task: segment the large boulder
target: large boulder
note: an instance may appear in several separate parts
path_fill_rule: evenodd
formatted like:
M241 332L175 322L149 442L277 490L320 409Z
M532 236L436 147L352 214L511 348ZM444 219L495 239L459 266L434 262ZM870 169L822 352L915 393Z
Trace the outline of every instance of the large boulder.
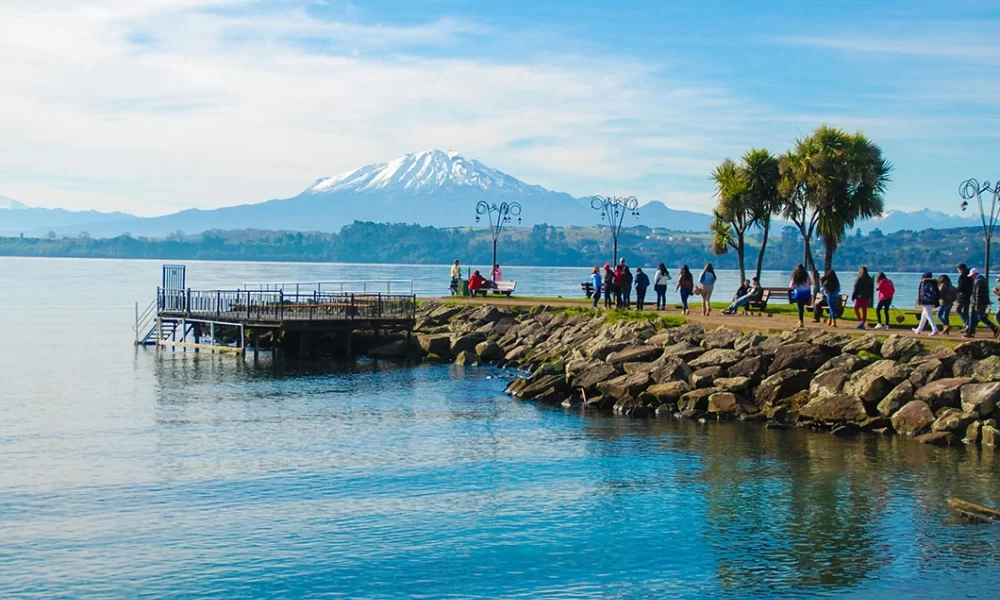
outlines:
M947 409L931 424L931 430L935 432L940 431L946 431L955 434L964 434L970 424L977 421L978 416L974 413L965 413L956 409Z
M451 342L449 335L439 334L423 334L415 336L423 351L427 354L432 354L446 359L450 357Z
M981 443L983 447L992 448L1000 448L1000 431L995 426L989 425L983 425L981 428Z
M799 410L799 415L801 419L827 424L850 422L860 423L866 420L868 416L862 403L858 398L844 394L814 398Z
M601 337L592 340L580 348L582 355L600 360L606 360L608 356L624 349L629 346L628 342L612 340Z
M1000 399L1000 382L992 382L994 383L976 384L970 384L963 387L960 396L960 401L961 409L965 412L970 412L978 414L982 418L988 418L993 415L996 409L997 403Z
M934 412L941 408L949 407L956 408L960 406L961 388L972 381L967 378L947 378L930 383L918 389L914 395L914 399L920 401L927 403Z
M972 445L980 443L982 423L979 421L975 421L967 427L963 441L963 443Z
M843 349L844 353L857 354L861 352L865 352L875 354L880 354L882 346L881 340L874 335L870 334L858 338L847 344Z
M657 362L655 367L650 371L650 375L654 382L658 383L662 383L670 381L687 381L690 379L692 372L691 368L682 360L674 356L665 356Z
M901 434L916 435L922 433L927 430L936 419L930 407L924 402L917 400L912 400L891 416L891 421L893 428L896 432Z
M732 349L737 338L741 334L737 331L723 326L716 329L706 334L701 343L702 347L708 350L717 349Z
M664 356L672 356L687 363L696 359L702 355L706 350L687 341L681 341L672 345L665 347L663 351Z
M827 358L819 347L808 343L794 343L779 347L776 351L774 359L769 369L769 376L784 370L801 370L814 371L826 362Z
M883 342L881 352L882 356L886 359L904 362L908 361L924 351L923 345L915 339L910 337L904 337L897 334L890 336Z
M742 397L730 392L716 392L708 397L708 401L707 412L715 414L731 416L756 412L756 409Z
M885 417L890 417L903 406L913 400L916 389L911 382L907 380L902 382L895 388L883 399L878 403L877 408L878 413Z
M714 386L721 391L728 392L744 397L750 390L752 383L750 379L746 377L728 377L726 378L719 378L715 379Z
M706 352L697 358L688 362L691 368L696 370L705 367L719 366L725 369L736 364L744 358L744 354L735 350L723 349L714 349Z
M1000 342L993 340L980 339L963 343L954 349L957 357L966 357L975 360L980 360L992 356L1000 356Z
M815 370L817 375L833 370L840 370L846 373L854 373L872 364L871 361L852 354L845 353L832 358Z
M819 347L828 358L836 355L842 353L844 348L853 340L849 335L827 331L818 331L809 337L808 342L813 345Z
M952 364L951 370L954 377L974 377L975 373L975 369L978 363L978 360L965 356L958 356Z
M476 346L486 340L486 336L481 334L466 334L462 335L453 335L451 338L451 346L450 351L451 355L456 357L461 353L466 351L475 352Z
M819 398L836 396L844 393L844 390L849 378L849 373L839 370L833 370L827 371L814 377L811 382L809 389L810 396L813 398Z
M487 305L477 310L472 316L471 319L480 325L487 323L493 323L499 321L507 316L495 306Z
M871 365L854 374L848 386L847 393L858 397L873 406L879 402L894 388L909 377L908 370L892 360L882 360Z
M599 384L617 377L617 372L613 366L600 362L568 376L570 386L575 389L581 389L590 396L597 393Z
M653 346L643 345L623 349L613 353L606 358L607 362L613 366L620 367L627 362L649 362L659 357L663 352L661 348Z
M695 390L682 395L678 401L678 409L682 411L688 410L705 411L708 409L709 397L719 391L711 387L705 389Z
M454 363L463 366L468 366L477 365L479 362L479 357L472 351L468 350L464 350L455 355Z
M704 338L705 334L704 328L702 326L695 323L689 323L673 329L672 334L674 339L688 342L694 345L699 345Z
M760 407L766 407L779 405L798 392L807 390L811 381L811 372L799 370L790 370L777 373L763 380L756 390L755 403Z
M977 381L984 382L1000 381L1000 356L990 356L978 361L975 365L973 375Z
M955 444L957 439L955 435L950 432L942 431L929 432L915 437L916 441L927 444L942 446L946 446Z
M694 371L691 375L689 382L694 389L702 389L712 387L715 380L725 376L725 370L719 366L709 366Z
M651 382L649 374L645 372L624 375L611 380L598 384L598 390L605 396L609 396L616 399L631 398L637 397L640 392L646 390L649 386Z
M691 391L691 387L684 381L672 381L670 382L655 384L649 387L646 391L662 403L672 403L676 404L683 395Z
M743 332L734 340L733 347L736 350L745 353L763 343L768 337L757 332L750 332Z
M927 384L935 381L946 375L946 369L943 363L937 358L930 358L922 362L914 369L909 378L909 380L915 387L919 388Z
M488 340L489 341L482 342L475 347L475 352L482 362L490 363L494 363L504 360L506 353L495 342Z
M542 376L532 376L524 387L520 388L514 395L524 399L538 399L548 396L552 396L554 393L566 391L564 378L558 375L544 375ZM561 394L559 400L561 401L566 394Z
M767 376L767 372L772 358L766 355L762 355L745 358L728 369L730 377L746 377L755 383L759 383Z

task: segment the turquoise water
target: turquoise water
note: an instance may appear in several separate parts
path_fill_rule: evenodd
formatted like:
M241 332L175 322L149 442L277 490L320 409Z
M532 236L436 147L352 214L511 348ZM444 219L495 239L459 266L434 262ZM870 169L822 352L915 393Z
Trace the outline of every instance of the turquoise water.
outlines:
M135 350L129 346L133 304L159 276L157 264L127 261L0 260L0 286L31 292L9 295L0 309L5 330L0 362L0 597L624 597L996 597L1000 528L952 523L945 503L952 495L992 505L1000 504L999 461L974 449L938 449L895 438L842 439L799 431L772 431L759 426L613 418L521 403L500 394L511 372L449 365L407 367L361 360L355 364L243 362L230 357ZM210 277L224 279L230 266L219 263Z

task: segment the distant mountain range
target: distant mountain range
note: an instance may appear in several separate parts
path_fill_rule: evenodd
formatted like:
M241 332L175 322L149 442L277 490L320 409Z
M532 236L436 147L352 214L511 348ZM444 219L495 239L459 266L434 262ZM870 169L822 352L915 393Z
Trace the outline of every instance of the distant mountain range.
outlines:
M83 232L95 237L113 237L126 232L134 236L161 237L178 231L193 234L212 229L257 229L334 232L355 221L414 223L438 227L474 226L477 203L495 204L517 202L522 206L520 225L591 226L602 222L599 213L591 208L589 198L578 198L528 183L456 153L431 150L408 154L388 162L366 165L337 176L320 178L295 197L209 210L192 209L159 217L143 218L123 213L77 212L60 209L30 208L19 202L0 196L0 235L45 236L50 230L62 235L77 235ZM712 217L705 213L672 209L657 200L641 206L639 218L626 217L625 225L640 224L680 231L705 232ZM926 210L913 213L890 211L884 217L862 224L861 229L867 232L877 227L885 233L906 229L919 230L930 228L967 227L976 222L938 212ZM706 209L712 200L706 196Z

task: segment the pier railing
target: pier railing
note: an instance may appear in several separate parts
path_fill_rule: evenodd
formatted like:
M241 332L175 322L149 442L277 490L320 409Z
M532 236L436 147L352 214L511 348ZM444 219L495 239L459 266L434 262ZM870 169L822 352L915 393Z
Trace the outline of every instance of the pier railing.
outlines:
M162 314L181 315L193 318L269 321L300 320L320 320L387 319L410 320L415 319L416 299L412 294L315 292L300 294L276 291L240 290L171 290L157 288L157 311Z
M409 279L394 280L390 279L383 280L338 280L316 281L272 282L244 282L242 290L247 290L275 292L279 291L297 294L323 293L400 294L414 294L413 280Z

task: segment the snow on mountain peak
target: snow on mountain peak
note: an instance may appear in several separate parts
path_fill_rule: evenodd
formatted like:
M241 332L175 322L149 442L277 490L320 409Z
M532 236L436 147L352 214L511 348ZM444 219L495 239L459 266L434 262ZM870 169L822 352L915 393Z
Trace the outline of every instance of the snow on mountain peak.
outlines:
M12 199L0 195L0 210L21 210L29 208L22 203Z
M403 192L411 194L429 193L442 188L476 188L493 191L517 193L530 193L545 192L544 188L526 184L511 176L471 159L467 159L453 151L428 150L422 152L410 153L385 163L369 164L340 175L318 179L305 193L329 193L345 191L362 192Z

